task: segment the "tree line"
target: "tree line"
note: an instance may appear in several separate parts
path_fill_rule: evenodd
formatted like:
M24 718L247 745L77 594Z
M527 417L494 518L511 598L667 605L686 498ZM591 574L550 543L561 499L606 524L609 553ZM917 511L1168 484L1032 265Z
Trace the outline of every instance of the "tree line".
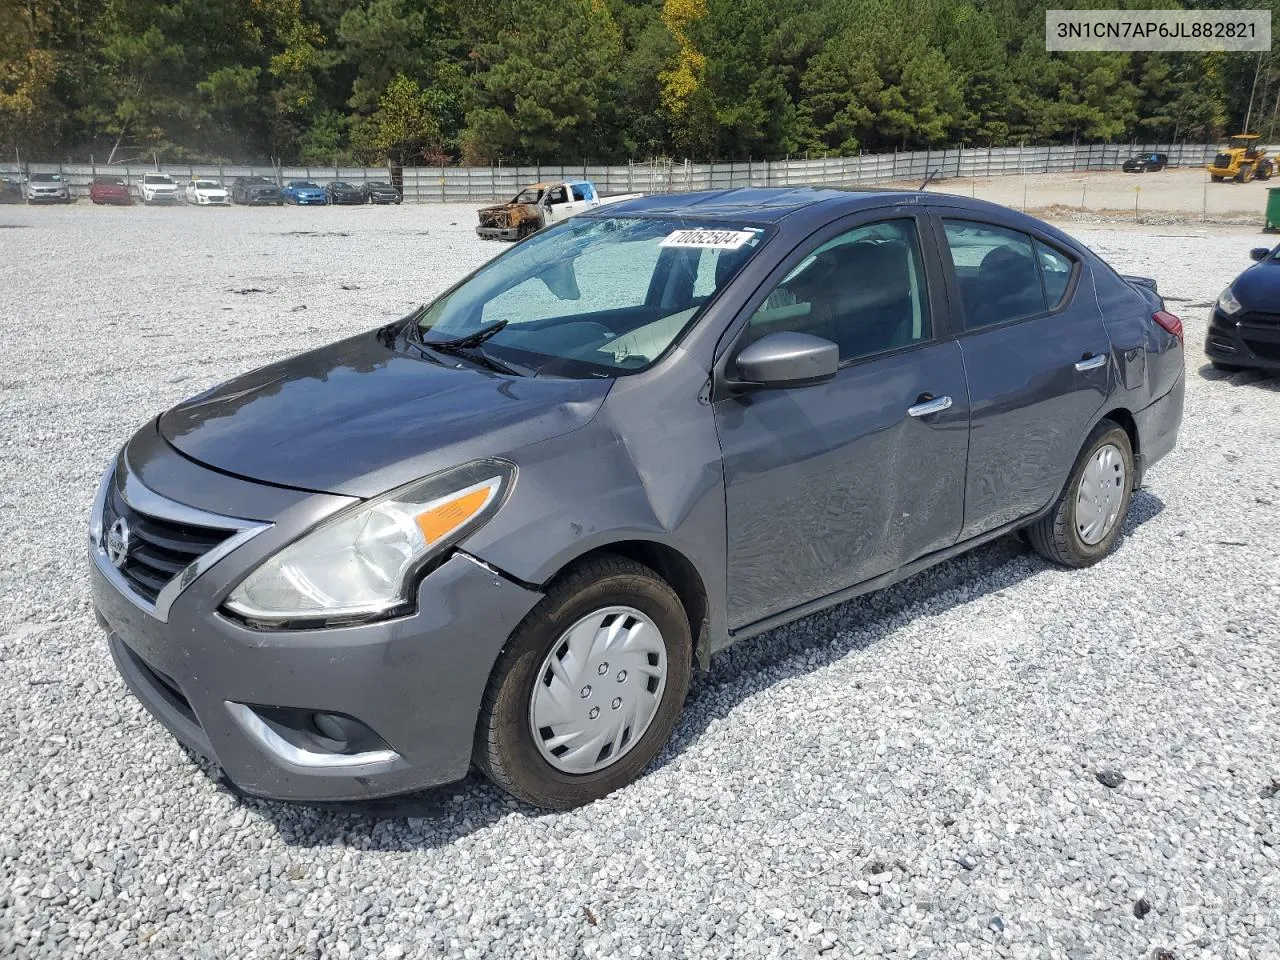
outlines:
M11 159L16 148L31 159L194 160L432 164L568 162L673 156L705 161L762 159L960 145L997 146L1027 142L1208 140L1236 132L1248 114L1256 131L1272 134L1280 105L1280 62L1246 53L1048 53L1044 50L1044 5L1018 0L357 0L0 0L0 159ZM1096 0L1098 8L1175 6L1155 0ZM1230 7L1234 0L1213 0L1196 7Z

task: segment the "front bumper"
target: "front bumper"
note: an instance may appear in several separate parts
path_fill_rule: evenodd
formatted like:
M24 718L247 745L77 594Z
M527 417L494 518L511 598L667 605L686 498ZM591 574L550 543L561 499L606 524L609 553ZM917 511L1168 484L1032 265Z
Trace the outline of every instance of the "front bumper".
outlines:
M29 203L68 203L72 201L69 191L61 191L57 192L48 192L28 193L27 198Z
M487 239L508 240L512 241L520 239L520 231L518 227L496 227L476 226L476 234L483 239Z
M327 198L323 196L315 197L296 196L292 198L295 205L327 205Z
M176 192L171 193L155 193L147 197L144 193L144 202L151 204L158 204L169 203L178 204L183 202L183 198Z
M456 553L421 581L415 613L385 622L327 629L266 631L251 629L217 612L240 576L293 535L279 528L294 526L298 511L289 507L281 517L294 516L236 549L194 579L169 606L165 622L140 607L126 592L102 550L89 545L92 599L119 671L134 695L187 747L215 763L245 793L284 800L335 801L394 795L460 779L469 769L475 726L489 673L507 637L542 595L516 584L463 553ZM375 748L344 755L272 721L282 710L304 717L316 712L356 719L379 738ZM152 475L178 478L195 468L190 463L151 471ZM226 484L256 486L228 477L211 481L225 488L212 499L226 501Z
M241 205L278 205L283 202L282 196L277 193L256 193L245 195L242 200L238 201Z
M1229 317L1216 307L1212 310L1205 345L1205 353L1212 359L1228 364L1267 370L1280 370L1280 314L1264 314L1248 311Z
M374 193L369 195L369 202L373 204L397 204L401 203L401 198L399 195L385 194L378 194Z

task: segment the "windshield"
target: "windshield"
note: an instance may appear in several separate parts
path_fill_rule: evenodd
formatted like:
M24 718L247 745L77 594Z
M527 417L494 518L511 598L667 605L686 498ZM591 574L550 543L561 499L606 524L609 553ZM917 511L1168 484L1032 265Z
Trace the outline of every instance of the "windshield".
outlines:
M150 184L171 184L174 182L166 175L144 175L144 182Z
M31 176L31 180L34 182L60 182L62 178L59 174L38 173Z
M294 181L291 185L295 188L320 189L318 184L310 181Z
M330 184L330 186L336 189L349 190L354 189L351 185L345 182L335 181Z
M373 188L387 188L390 186L385 182L379 181L375 181L367 184L368 187Z
M215 182L209 181L196 181L195 185L197 189L206 190L217 190L221 189L221 185Z
M418 329L426 345L490 332L478 350L530 373L565 377L615 376L637 372L650 366L689 328L712 297L726 286L771 233L763 226L672 218L579 217L539 233L482 268L420 314Z

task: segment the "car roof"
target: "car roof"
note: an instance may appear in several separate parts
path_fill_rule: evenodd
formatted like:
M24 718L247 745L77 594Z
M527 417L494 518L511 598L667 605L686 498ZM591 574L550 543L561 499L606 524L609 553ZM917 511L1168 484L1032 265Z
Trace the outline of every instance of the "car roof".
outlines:
M775 223L806 209L821 207L835 214L895 205L942 204L979 211L1005 208L983 201L957 195L931 193L901 188L821 186L786 188L760 188L750 187L679 194L657 194L608 205L585 212L583 216L608 216L618 214L693 216L711 219L750 219L757 222Z

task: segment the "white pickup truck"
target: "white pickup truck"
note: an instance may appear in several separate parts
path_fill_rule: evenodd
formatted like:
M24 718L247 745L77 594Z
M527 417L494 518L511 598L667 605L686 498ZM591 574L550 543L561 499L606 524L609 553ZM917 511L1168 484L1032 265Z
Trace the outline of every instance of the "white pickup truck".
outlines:
M510 201L504 204L483 208L478 211L479 223L475 230L482 239L519 240L543 227L566 219L591 208L636 198L643 194L630 194L601 198L593 182L583 180L538 183L525 188Z

